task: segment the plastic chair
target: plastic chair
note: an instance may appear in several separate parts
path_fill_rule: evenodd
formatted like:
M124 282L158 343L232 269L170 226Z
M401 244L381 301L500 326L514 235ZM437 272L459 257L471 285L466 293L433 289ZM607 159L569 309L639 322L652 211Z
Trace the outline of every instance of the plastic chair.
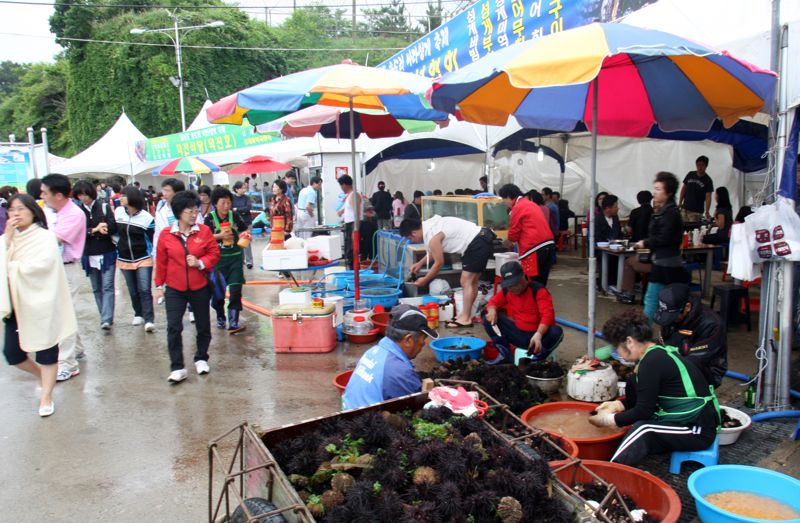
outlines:
M680 474L682 462L691 461L696 462L706 466L710 466L717 465L719 456L719 437L717 436L711 446L704 450L688 452L680 451L672 452L670 461L669 472L672 474Z

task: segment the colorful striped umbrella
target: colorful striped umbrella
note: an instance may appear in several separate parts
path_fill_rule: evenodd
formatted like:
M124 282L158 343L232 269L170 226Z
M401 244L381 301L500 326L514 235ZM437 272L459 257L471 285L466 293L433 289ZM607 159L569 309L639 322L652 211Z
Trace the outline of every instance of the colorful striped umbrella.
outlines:
M316 105L298 111L277 120L256 126L259 132L280 131L284 137L311 137L318 133L327 138L350 137L349 110L337 107ZM438 125L444 127L450 122L446 119L442 122L400 119L391 114L384 111L368 109L355 109L354 119L355 125L354 135L358 138L362 133L373 139L400 136L405 132L414 133L432 131L436 129Z
M155 176L166 176L178 174L204 174L221 171L220 167L213 163L199 157L186 157L172 160L161 166L153 169L152 174Z
M522 127L570 132L581 122L593 130L593 81L598 83L598 134L645 138L655 124L664 132L687 130L707 132L718 118L728 127L744 116L751 116L769 107L775 94L776 75L716 50L668 33L618 24L595 23L512 46L487 56L452 73L434 83L431 98L433 107L453 113L467 121L484 124L504 125L509 116L514 116Z
M269 157L261 155L256 155L247 158L239 165L228 171L228 174L255 174L273 172L277 172L291 170L293 166L276 161Z
M267 123L304 108L316 105L349 108L348 116L351 146L351 158L352 172L357 173L355 145L355 109L368 109L382 111L399 119L440 121L448 119L447 113L432 110L422 94L430 87L430 81L418 75L383 69L362 66L346 61L340 64L308 70L273 79L225 97L206 110L210 122L219 124L223 123L240 124L245 118L253 125ZM358 269L359 251L359 219L357 211L353 229L353 251L356 300L360 297ZM358 193L358 176L354 176L354 192ZM357 203L358 198L353 198L353 206Z
M483 124L504 125L512 115L522 127L551 131L572 131L582 123L592 131L591 203L596 199L597 135L646 137L655 125L662 131L708 131L718 119L728 128L742 117L769 110L775 97L776 75L716 50L671 34L619 24L600 24L596 23L518 44L489 55L433 83L430 95L433 107L450 112L467 121ZM587 352L594 355L596 289L594 283L596 271L595 244L589 241L588 323ZM589 219L589 238L594 238L595 220Z

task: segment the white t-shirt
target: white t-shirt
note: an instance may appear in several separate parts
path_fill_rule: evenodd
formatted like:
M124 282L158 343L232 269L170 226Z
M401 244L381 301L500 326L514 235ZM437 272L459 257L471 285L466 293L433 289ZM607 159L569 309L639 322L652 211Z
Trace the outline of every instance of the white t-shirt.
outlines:
M344 223L351 223L355 221L355 215L353 207L353 199L356 192L352 191L345 197L343 204L343 213L342 217ZM359 218L362 219L363 217L363 199L359 199Z
M444 252L463 255L469 245L481 231L481 227L471 222L455 217L443 217L435 215L422 223L423 235L423 240L426 246L434 236L440 232L444 233L444 238L442 244Z

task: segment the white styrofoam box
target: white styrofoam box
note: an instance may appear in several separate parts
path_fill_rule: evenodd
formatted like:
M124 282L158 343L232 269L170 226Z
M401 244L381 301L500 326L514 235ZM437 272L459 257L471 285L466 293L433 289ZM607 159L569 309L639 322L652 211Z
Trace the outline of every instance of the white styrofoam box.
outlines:
M292 249L274 250L264 249L262 256L262 266L263 270L268 270L277 271L295 269L304 269L308 267L308 258L305 249Z
M311 293L310 289L303 287L293 287L284 289L279 292L279 305L310 305L311 301Z
M342 246L342 237L339 235L335 235L327 236L324 235L320 236L316 236L306 239L305 246L307 250L319 250L319 257L331 260L336 260L342 258L343 253Z
M494 253L495 263L495 270L496 276L501 276L500 271L502 265L509 261L519 261L519 254L514 252L507 252L503 253Z
M344 266L339 265L341 266L327 267L323 270L325 276L342 272L344 272L348 269Z

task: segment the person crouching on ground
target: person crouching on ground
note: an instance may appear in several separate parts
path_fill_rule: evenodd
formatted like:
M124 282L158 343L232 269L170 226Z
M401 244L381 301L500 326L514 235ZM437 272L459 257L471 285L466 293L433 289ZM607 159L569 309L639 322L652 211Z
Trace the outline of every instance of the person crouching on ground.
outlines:
M231 210L233 194L227 189L221 187L213 190L211 199L214 209L206 219L205 225L211 229L220 249L220 260L216 267L224 278L230 293L230 297L228 305L227 326L230 335L242 331L246 328L239 325L239 318L242 307L242 287L245 282L243 267L243 249L238 246L239 235L247 230L248 226L239 215ZM225 306L225 298L213 296L212 301L212 306L216 312L217 318L217 328L226 329Z
M501 292L496 293L488 303L483 323L487 333L500 353L496 360L488 363L511 363L515 360L511 350L511 345L527 349L529 357L535 360L544 360L563 341L563 331L555 322L555 316L551 294L543 285L526 277L522 267L518 262L512 261L504 264L501 268ZM507 305L513 310L513 319L497 310Z
M678 451L697 451L710 447L715 439L720 422L719 406L713 390L698 367L688 358L681 356L677 348L655 343L649 319L637 310L629 310L614 316L605 323L602 330L605 339L615 347L622 359L639 363L632 382L626 389L626 399L601 403L589 420L592 424L602 427L631 427L610 461L633 466L641 462L648 454Z
M196 340L197 347L194 359L197 374L209 373L208 353L211 337L209 303L211 295L208 273L220 261L220 250L208 226L195 224L200 200L194 191L179 191L171 198L171 209L177 220L173 225L164 229L157 246L155 285L155 299L165 298L166 304L168 349L171 363L171 372L167 381L178 383L186 379L187 373L184 366L182 334L183 328L182 319L188 305L193 306L197 331Z
M377 344L362 355L348 383L342 398L342 403L345 410L353 409L421 391L421 381L415 371L412 361L420 352L427 342L427 337L438 338L438 334L428 327L426 316L414 306L406 305L398 305L391 310L389 323L386 330L386 336Z

